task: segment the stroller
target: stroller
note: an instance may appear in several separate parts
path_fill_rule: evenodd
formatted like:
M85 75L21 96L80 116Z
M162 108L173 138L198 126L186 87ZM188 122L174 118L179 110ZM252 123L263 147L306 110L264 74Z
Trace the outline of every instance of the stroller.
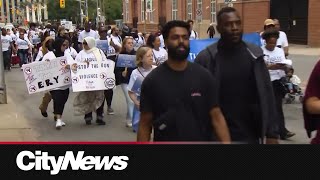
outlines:
M296 98L298 98L300 103L304 102L303 101L304 95L301 88L297 85L301 82L300 80L297 76L293 77L294 69L291 67L288 68L290 69L286 72L286 76L281 79L281 82L284 87L286 96L285 94L284 100L285 104L293 104L291 103L295 102ZM297 83L292 82L291 78L297 78L299 82ZM291 76L291 77L289 76L290 74Z

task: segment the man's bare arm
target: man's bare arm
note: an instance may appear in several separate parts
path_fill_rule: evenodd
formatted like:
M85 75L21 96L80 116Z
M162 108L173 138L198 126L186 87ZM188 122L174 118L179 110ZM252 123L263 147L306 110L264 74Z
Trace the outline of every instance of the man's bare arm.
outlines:
M153 116L151 112L141 112L140 116L139 129L138 127L137 140L139 142L149 142L151 138L152 126L152 118Z
M214 107L210 112L211 119L214 130L218 138L218 140L225 144L230 144L231 142L231 140L228 127L225 119L223 114L222 113L221 109L218 107Z

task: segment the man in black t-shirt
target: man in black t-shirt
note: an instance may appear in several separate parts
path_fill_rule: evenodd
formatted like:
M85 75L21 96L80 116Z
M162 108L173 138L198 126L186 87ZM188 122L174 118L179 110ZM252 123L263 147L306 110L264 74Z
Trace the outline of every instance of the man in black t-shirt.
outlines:
M150 141L152 128L154 129L154 141L211 141L218 140L224 143L228 143L230 138L227 126L220 109L217 105L217 98L212 75L204 68L196 64L186 61L190 51L189 39L190 31L189 25L185 22L181 21L170 21L165 26L162 32L168 52L168 60L150 73L143 82L141 90L141 95L140 108L141 114L137 140L140 141Z

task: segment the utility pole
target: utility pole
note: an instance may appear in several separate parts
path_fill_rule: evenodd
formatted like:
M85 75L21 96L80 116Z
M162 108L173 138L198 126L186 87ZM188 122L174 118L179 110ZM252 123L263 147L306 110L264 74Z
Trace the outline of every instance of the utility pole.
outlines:
M144 0L144 16L145 14L144 21L144 33L146 33L146 27L147 13L147 0Z
M4 70L5 66L4 68L3 54L1 50L0 56L0 104L7 104L7 95L6 91L5 76ZM2 43L1 43L0 44L0 49L2 49ZM1 42L1 37L0 35L0 42Z
M83 1L79 0L79 11L80 17L81 27L83 27L83 20L82 7L82 2Z
M89 21L88 12L88 0L85 0L86 13L86 17L87 21Z
M96 7L97 5L96 9L97 13L96 22L96 26L98 29L99 17L99 0L96 0Z

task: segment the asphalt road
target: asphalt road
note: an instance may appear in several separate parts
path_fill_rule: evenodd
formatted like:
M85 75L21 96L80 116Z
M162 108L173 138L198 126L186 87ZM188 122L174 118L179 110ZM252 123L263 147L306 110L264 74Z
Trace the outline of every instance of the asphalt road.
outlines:
M11 72L6 72L6 80L8 95L12 98L14 102L18 104L17 109L29 122L34 130L39 134L38 141L88 141L92 142L97 141L135 141L137 135L129 128L125 127L126 103L121 88L118 86L115 90L112 106L115 111L115 115L109 115L105 117L107 124L106 126L99 126L95 124L88 126L84 122L83 117L79 117L73 116L72 104L75 94L71 93L65 109L63 119L68 125L59 131L55 129L55 122L53 121L52 106L52 102L50 103L48 111L50 117L46 118L42 117L38 108L40 102L43 94L28 95L22 72L19 67L14 67ZM293 104L285 104L284 108L287 126L289 130L296 133L297 135L286 141L282 141L281 143L298 144L308 143L310 141L307 137L304 129L302 115L302 109L301 105L298 101ZM318 59L318 57L312 56L294 55L289 58L292 59L296 74L303 80L302 87L303 89L306 84L310 73Z

